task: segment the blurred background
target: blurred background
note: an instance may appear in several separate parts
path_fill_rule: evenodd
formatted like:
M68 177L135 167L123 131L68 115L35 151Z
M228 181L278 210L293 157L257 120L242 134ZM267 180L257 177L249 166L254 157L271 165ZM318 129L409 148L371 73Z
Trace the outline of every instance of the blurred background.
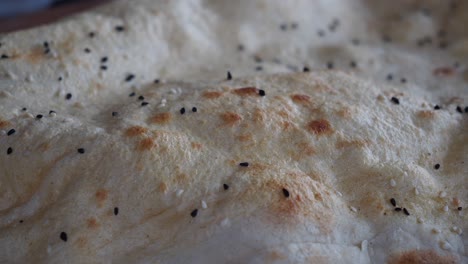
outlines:
M52 22L61 18L87 9L92 7L110 1L108 0L0 0L0 33L5 33L17 30L24 29Z

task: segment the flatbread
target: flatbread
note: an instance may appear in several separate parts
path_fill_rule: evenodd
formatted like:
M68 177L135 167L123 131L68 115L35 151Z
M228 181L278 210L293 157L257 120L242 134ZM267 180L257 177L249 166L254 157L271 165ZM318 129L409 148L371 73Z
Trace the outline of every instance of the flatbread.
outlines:
M46 262L51 263L463 263L468 262L466 202L468 198L467 90L466 81L466 33L461 27L468 5L459 1L456 8L433 0L421 11L418 1L403 1L396 18L397 7L376 4L372 1L239 1L118 1L49 26L3 35L0 39L0 77L0 226L0 263ZM410 38L424 24L430 37L445 20L447 48L426 40L421 47ZM321 38L316 31L326 32ZM226 79L229 70L233 78Z

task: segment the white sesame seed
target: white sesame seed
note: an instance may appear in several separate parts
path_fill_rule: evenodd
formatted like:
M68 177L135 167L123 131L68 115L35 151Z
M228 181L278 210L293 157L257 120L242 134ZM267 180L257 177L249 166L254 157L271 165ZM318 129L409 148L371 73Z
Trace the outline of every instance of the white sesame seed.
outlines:
M448 212L449 209L447 205L446 204L443 208L444 211L447 212Z
M52 112L48 115L51 117L55 117L56 115L56 113L54 112Z
M368 242L367 240L363 240L361 243L361 251L367 251L368 246Z
M441 193L440 191L439 197L442 198L446 197L447 195L448 194L444 191L442 191Z
M441 241L440 243L440 247L445 250L447 250L451 248L451 245L446 241Z
M8 133L4 130L0 130L0 135L5 135Z
M341 198L343 195L341 192L337 191L337 193Z
M395 187L396 185L396 181L393 179L391 179L390 182L391 187Z
M357 212L357 209L355 207L351 206L350 205L350 209L354 212Z
M419 191L415 186L414 191L415 195L419 195Z
M176 191L176 196L179 197L183 194L184 190L182 189L180 189Z
M451 229L451 231L459 235L461 235L463 231L462 229L456 226L453 226Z
M435 235L436 234L440 233L440 230L436 228L433 228L432 231Z
M30 118L34 118L34 116L30 113L26 113L25 116Z
M418 224L419 223L423 223L423 219L419 217L417 219Z
M203 209L207 209L207 205L205 201L203 199L201 202L201 205Z

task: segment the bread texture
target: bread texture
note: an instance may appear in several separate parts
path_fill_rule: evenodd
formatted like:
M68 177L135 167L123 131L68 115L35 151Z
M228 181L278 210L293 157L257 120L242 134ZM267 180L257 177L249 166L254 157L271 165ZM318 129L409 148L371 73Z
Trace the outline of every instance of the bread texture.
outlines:
M280 1L118 1L54 24L1 36L0 54L6 55L0 63L0 263L436 263L467 263L468 135L468 95L464 65L450 66L455 55L466 56L466 34L459 33L447 50L429 49L413 55L405 40L405 33L396 34L386 48L372 37L381 34L385 21L370 25L378 27L361 38L359 44L341 44L327 55L336 57L332 67L319 67L325 50L360 31L345 30L349 23L368 25L374 13L385 12L390 18L394 11L391 7L382 12L369 1L296 1L294 5ZM315 44L316 31L295 35L291 33L314 23L305 10L313 9L325 14L343 15L337 26L346 28L326 44ZM358 67L341 68L348 56L359 56ZM410 13L418 1L399 1ZM428 1L427 5L442 12L438 1ZM450 14L459 21L467 20L454 10ZM285 31L277 13L289 21ZM459 3L458 9L467 10L467 3ZM443 16L434 13L433 23ZM458 24L449 28L460 33ZM428 66L423 69L414 68L414 64ZM284 58L274 61L273 53ZM226 79L228 70L233 78ZM393 77L388 80L388 68Z

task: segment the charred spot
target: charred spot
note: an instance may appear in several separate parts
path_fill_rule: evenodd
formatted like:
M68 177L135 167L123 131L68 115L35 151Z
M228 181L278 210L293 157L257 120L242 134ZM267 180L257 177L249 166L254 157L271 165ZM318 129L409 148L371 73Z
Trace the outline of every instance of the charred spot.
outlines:
M125 135L129 137L133 137L145 134L148 131L147 128L146 128L139 126L134 126L129 128L128 128L125 133Z
M171 119L171 114L167 112L163 112L165 113L159 113L153 116L150 120L151 123L159 124L163 124L168 123Z
M314 120L310 122L309 123L307 126L307 130L312 133L318 136L333 134L333 130L330 124L327 120L323 119L317 119L319 120Z

